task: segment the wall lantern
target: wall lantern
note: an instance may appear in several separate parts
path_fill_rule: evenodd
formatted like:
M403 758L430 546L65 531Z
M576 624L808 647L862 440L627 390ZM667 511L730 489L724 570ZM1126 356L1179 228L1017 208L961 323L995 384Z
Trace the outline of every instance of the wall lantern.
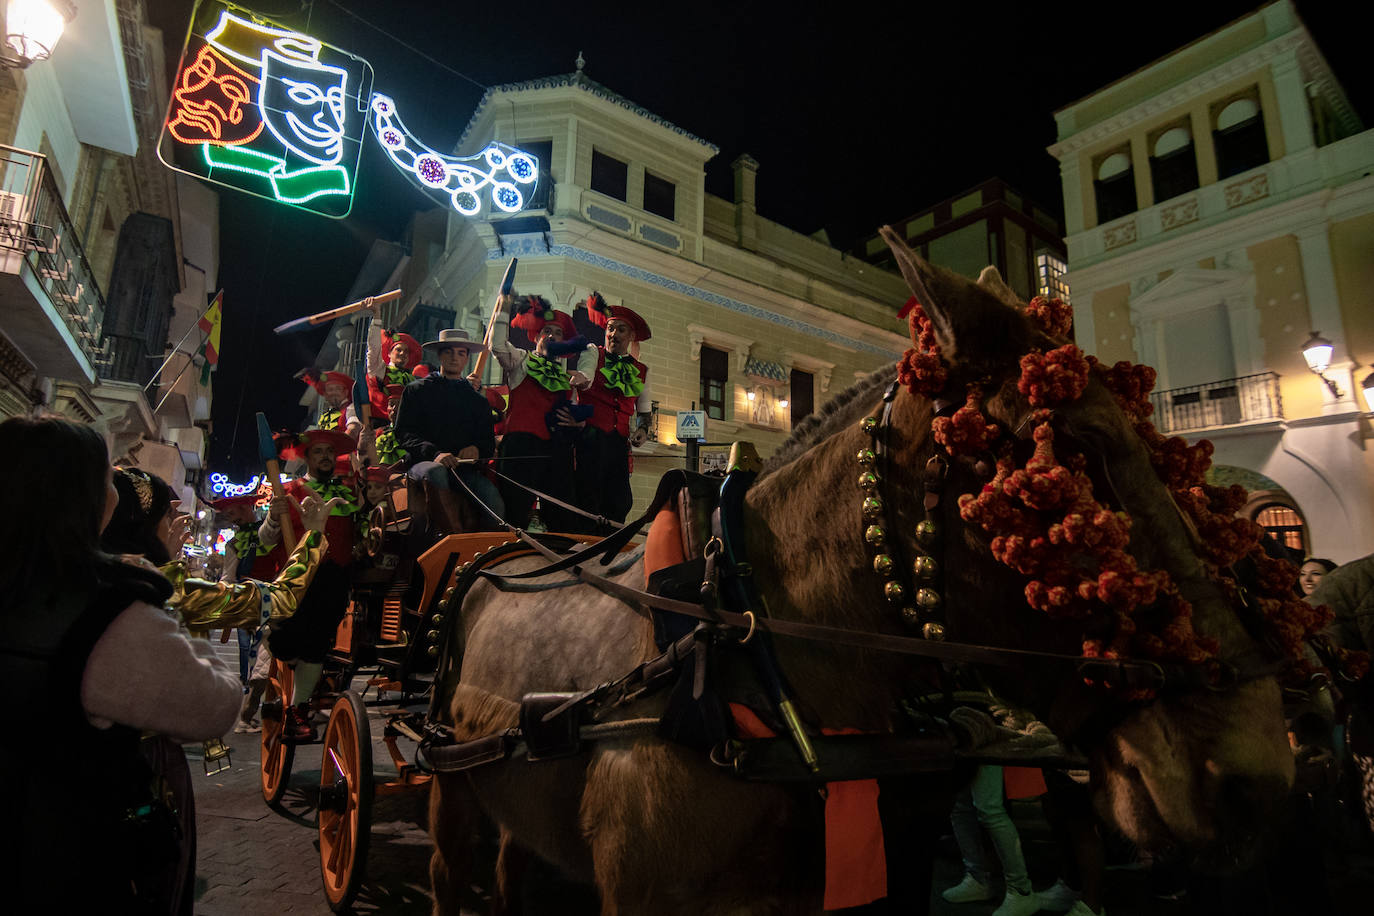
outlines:
M748 388L746 391L747 400L752 401L756 400L756 391L752 388Z
M1332 342L1320 336L1319 332L1313 331L1310 338L1303 345L1302 352L1309 369L1322 379L1335 398L1342 398L1344 394L1335 381L1327 378L1324 373L1331 363L1333 348Z
M1374 372L1371 373L1365 377L1361 384L1362 389L1366 404L1367 409L1374 413Z
M777 402L777 406L781 409L785 409L789 406L790 402L787 398L780 398Z
M6 12L6 44L15 56L0 56L0 65L14 69L23 69L34 63L50 57L66 26L76 16L76 7L66 0L9 0Z

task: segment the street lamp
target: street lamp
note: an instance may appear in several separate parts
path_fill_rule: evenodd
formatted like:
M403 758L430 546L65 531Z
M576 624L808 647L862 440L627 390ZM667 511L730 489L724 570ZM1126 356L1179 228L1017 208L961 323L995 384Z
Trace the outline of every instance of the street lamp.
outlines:
M1344 394L1335 381L1327 378L1324 374L1325 370L1330 366L1333 349L1332 342L1320 336L1319 332L1313 331L1311 336L1302 348L1302 352L1309 369L1321 379L1336 398L1342 398Z
M6 43L15 56L0 56L0 66L13 69L23 69L34 63L50 57L66 26L76 16L76 7L67 0L8 0L6 15Z

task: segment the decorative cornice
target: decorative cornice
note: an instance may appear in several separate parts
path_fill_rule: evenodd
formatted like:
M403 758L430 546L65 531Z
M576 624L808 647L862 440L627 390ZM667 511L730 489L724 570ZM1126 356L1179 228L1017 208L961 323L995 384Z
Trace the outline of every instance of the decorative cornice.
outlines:
M690 133L586 76L582 71L493 86L486 89L455 146L455 150L462 148L486 105L497 92L519 92L570 87L579 88L597 98L614 104L634 114L671 131L710 150L713 155L720 151L717 146Z
M1048 147L1049 154L1060 159L1103 141L1143 121L1153 118L1217 87L1264 66L1280 55L1312 43L1306 29L1298 28L1201 74L1177 86L1153 96L1118 114L1087 127ZM1321 79L1333 80L1328 69L1319 74Z
M511 236L504 239L504 249L488 248L486 260L505 263L513 256L524 258L564 257L594 266L698 300L818 338L845 348L875 355L895 361L900 358L900 353L870 342L851 337L820 327L656 273L572 245L562 244L546 245L543 237ZM708 342L713 333L706 333Z

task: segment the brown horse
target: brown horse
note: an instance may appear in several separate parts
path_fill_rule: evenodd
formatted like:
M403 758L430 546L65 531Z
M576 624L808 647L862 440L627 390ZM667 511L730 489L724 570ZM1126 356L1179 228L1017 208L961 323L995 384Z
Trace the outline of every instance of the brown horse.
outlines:
M605 914L818 912L820 827L814 793L738 781L699 753L651 737L597 742L572 759L533 763L520 759L434 780L431 815L436 913L456 912L472 825L469 792L515 842L597 888ZM1036 712L1089 756L1099 810L1142 847L1182 846L1232 865L1253 852L1261 824L1290 787L1293 769L1274 679L1257 677L1223 692L1197 690L1133 705L1076 677L1070 665L1050 660L995 683L1001 695ZM748 492L745 530L758 584L773 617L881 633L904 633L900 612L884 598L864 537L854 455L870 443L859 421L878 412L890 369L834 399L821 416L804 422ZM516 724L516 701L529 692L587 689L622 674L655 653L647 615L586 586L514 595L479 583L464 603L461 679L451 706L458 740L488 735ZM1055 426L1070 432L1133 522L1129 550L1143 568L1166 569L1192 608L1196 631L1218 640L1223 658L1251 656L1257 648L1218 585L1205 574L1192 531L1154 471L1132 424L1100 381L1092 379L1080 398L1056 410ZM991 269L976 284L924 262L888 235L908 282L920 296L952 375L984 379L985 413L1014 435L1027 440L1030 406L1017 389L1018 359L1032 349L1058 346L1024 316L1023 305ZM994 560L984 534L964 524L952 497L937 506L943 528L947 635L951 641L1079 654L1085 622L1056 621L1026 607L1024 577ZM921 666L901 655L779 638L776 653L810 724L891 730L895 700ZM920 472L934 452L931 400L900 389L891 410L891 469L883 489L891 535L908 541L923 513ZM984 481L976 468L955 462L947 483L952 494L978 492ZM642 588L644 571L637 562L618 581ZM502 572L536 568L538 560L514 561ZM652 715L657 707L648 701L625 715Z

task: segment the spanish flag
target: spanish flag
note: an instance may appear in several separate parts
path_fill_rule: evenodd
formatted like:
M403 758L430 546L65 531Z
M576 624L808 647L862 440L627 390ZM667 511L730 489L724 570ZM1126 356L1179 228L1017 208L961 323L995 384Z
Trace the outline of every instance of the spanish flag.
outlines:
M198 327L207 335L199 352L204 359L201 375L201 385L208 385L211 371L218 364L222 315L222 289L216 295L210 306L198 322Z

